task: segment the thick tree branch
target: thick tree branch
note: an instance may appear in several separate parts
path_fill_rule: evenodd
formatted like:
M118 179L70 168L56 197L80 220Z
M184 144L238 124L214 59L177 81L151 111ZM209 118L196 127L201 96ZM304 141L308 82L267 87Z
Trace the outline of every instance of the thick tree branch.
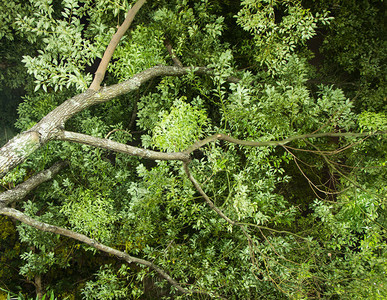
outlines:
M25 196L42 183L52 179L59 171L68 165L68 162L64 161L59 161L49 168L38 173L28 179L24 182L18 185L14 188L0 194L0 209L13 202L23 199Z
M116 33L113 36L107 48L106 49L102 59L97 70L93 81L89 89L96 91L100 89L100 85L104 78L108 65L115 50L118 44L122 37L130 26L135 16L139 10L144 4L147 0L138 0L128 12L124 21L122 25L118 29Z
M130 79L121 83L100 89L98 92L88 90L67 100L48 114L37 124L30 129L16 136L0 149L0 179L12 169L21 163L30 155L50 140L55 138L61 131L66 121L74 115L91 106L108 101L122 95L138 89L144 83L156 77L163 76L182 76L194 70L195 74L211 74L210 70L206 68L184 68L164 66L158 66L145 70L135 75Z
M42 231L49 232L62 235L79 241L84 243L99 250L115 256L129 263L135 263L147 266L156 271L161 276L165 279L179 291L182 293L192 293L192 292L183 288L173 279L164 271L151 262L138 258L131 256L124 252L117 250L105 245L98 242L86 236L64 228L57 226L38 221L30 217L15 209L9 208L0 208L0 214L8 216L18 220L26 224Z
M72 132L62 130L58 135L57 138L59 140L79 143L101 148L134 156L155 160L173 160L188 161L190 158L188 154L180 152L168 153L159 152L141 148L139 148L124 144L120 143L107 139L99 138L88 135Z

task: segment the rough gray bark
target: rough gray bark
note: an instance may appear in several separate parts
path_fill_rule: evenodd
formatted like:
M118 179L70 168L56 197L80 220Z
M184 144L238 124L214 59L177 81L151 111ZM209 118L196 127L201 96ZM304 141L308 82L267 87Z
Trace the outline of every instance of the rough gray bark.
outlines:
M88 90L67 100L48 114L37 124L30 129L16 136L0 149L0 179L11 170L24 161L32 153L51 140L58 138L66 121L74 115L87 108L94 105L106 102L119 96L138 89L143 84L153 78L161 76L182 76L193 70L197 74L209 73L210 71L206 68L182 68L171 66L157 66L139 73L135 75L130 79L121 83L102 88L98 91Z
M13 202L21 200L30 192L42 183L52 179L59 171L68 165L68 162L62 161L56 163L48 169L40 172L31 177L24 182L18 185L14 188L0 194L0 209L4 207Z

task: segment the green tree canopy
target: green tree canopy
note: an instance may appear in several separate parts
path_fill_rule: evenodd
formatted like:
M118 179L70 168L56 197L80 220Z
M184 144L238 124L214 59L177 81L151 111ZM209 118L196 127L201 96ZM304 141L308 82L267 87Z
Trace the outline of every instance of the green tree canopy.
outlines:
M0 250L0 289L8 296L68 299L286 299L383 299L387 297L386 206L386 55L387 51L384 2L380 1L304 1L254 0L232 1L187 0L159 1L56 0L0 1L0 79L1 89L11 94L18 89L22 97L15 126L21 132L0 149Z

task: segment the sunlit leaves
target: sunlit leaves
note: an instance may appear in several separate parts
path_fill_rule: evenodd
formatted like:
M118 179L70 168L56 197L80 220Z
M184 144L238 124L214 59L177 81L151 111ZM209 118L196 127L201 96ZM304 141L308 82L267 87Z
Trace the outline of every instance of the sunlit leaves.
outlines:
M382 131L386 131L387 127L387 116L386 114L382 112L378 113L368 112L366 111L359 115L358 120L359 125L362 129L373 131L379 130Z
M104 265L106 266L101 266L100 270L96 273L96 277L95 281L90 280L86 282L85 286L82 292L84 296L88 299L127 299L130 295L137 298L142 294L140 290L134 286L127 286L125 281L120 278L121 272L117 275L109 265Z
M94 45L91 41L85 38L83 33L84 26L81 22L80 18L83 14L83 10L76 1L71 0L65 1L62 13L63 19L57 18L50 1L32 1L35 7L34 14L27 16L18 15L17 22L20 29L32 43L38 42L42 43L42 47L37 56L24 56L23 61L29 73L34 75L36 87L35 91L41 88L46 92L49 87L56 91L64 87L68 88L73 85L77 90L82 91L86 89L91 82L92 76L84 72L87 65L91 65L98 52L98 44Z
M176 5L171 9L164 7L154 12L153 17L154 21L171 41L174 47L175 52L182 60L183 65L204 65L208 64L213 56L216 56L218 51L224 50L223 46L219 39L225 29L223 16L218 16L212 13L215 5L207 0L203 0L194 2L191 6L188 1L177 1Z
M117 220L117 216L111 213L113 211L114 201L108 197L97 192L89 190L78 190L80 191L69 196L67 203L62 207L62 212L67 216L70 223L75 230L101 242L105 242L110 239L109 227Z
M167 151L180 151L192 144L202 136L204 128L207 124L207 119L205 111L196 109L189 104L186 103L181 99L175 101L169 113L165 112L159 112L160 121L156 125L153 131L153 136L154 146Z

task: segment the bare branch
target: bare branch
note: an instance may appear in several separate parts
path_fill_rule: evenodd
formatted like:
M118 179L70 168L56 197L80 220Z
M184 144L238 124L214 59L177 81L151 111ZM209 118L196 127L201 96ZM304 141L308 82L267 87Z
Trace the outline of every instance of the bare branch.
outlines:
M64 161L61 161L56 163L48 169L42 171L31 177L24 182L18 185L14 188L0 194L0 208L4 207L10 203L23 199L26 195L42 183L52 179L59 171L68 165L68 162Z
M146 266L156 271L159 275L165 279L180 292L184 294L195 293L199 293L196 291L192 291L185 289L176 281L172 278L163 270L151 262L149 261L131 256L124 252L115 249L100 243L86 236L64 228L57 226L48 224L34 219L13 208L0 208L0 214L6 215L35 228L45 232L49 232L57 234L71 238L77 240L103 252L113 255L129 263L134 263Z
M114 129L110 131L105 137L105 139L108 139L110 136L111 135L116 132L123 132L130 136L131 134L131 133L123 129Z
M155 160L172 160L189 161L189 155L185 153L180 152L164 153L136 147L120 143L107 139L99 138L88 135L63 130L58 134L57 139L59 140L79 143L101 148L117 152L125 153L134 156Z
M297 167L300 172L307 181L309 185L314 193L319 199L324 200L322 197L320 197L316 191L316 190L326 195L336 195L342 193L340 192L333 192L325 191L321 189L315 184L313 182L305 173L300 166L297 161L300 159L296 157L287 147L283 147L292 157L293 155L293 160Z
M116 33L113 36L107 48L106 49L102 59L97 70L93 81L89 89L96 91L100 89L100 85L104 78L106 71L107 67L114 52L118 44L122 37L130 26L136 14L146 1L147 0L138 0L131 9L130 8L123 23L118 29Z
M331 137L361 137L382 134L382 135L387 134L387 132L378 132L372 133L368 132L358 133L347 132L343 133L330 133L308 134L294 136L278 141L249 141L237 139L232 137L225 134L216 134L196 142L185 150L184 153L191 153L196 150L211 142L218 140L223 140L232 143L240 145L256 147L271 146L283 146L295 140L302 139L312 138Z

